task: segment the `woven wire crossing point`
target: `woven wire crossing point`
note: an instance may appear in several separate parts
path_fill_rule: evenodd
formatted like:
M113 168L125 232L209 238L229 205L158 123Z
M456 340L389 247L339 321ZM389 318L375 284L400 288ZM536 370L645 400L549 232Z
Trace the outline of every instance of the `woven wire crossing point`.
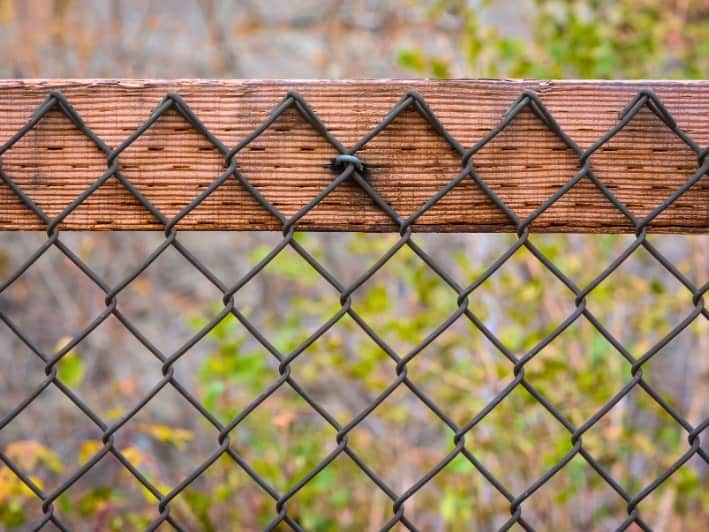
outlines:
M13 336L41 361L45 374L0 418L0 434L48 389L53 388L79 409L87 425L100 432L100 443L88 451L80 466L62 471L61 483L48 489L13 456L0 448L0 460L41 504L41 517L29 528L72 530L62 513L62 496L93 471L106 456L115 459L156 503L148 531L168 524L177 530L187 530L175 510L176 500L220 460L227 460L271 500L271 518L264 529L308 529L291 502L337 459L347 459L389 502L382 530L403 527L412 530L426 528L412 520L411 500L452 462L461 461L484 478L487 487L506 500L509 511L499 529L536 529L528 517L534 496L574 460L584 461L625 506L626 515L616 528L651 530L658 524L646 520L639 505L674 476L691 458L709 466L709 455L703 441L709 418L692 425L656 388L644 374L646 364L693 323L709 320L705 300L709 279L697 285L648 238L653 222L709 173L709 148L700 146L677 125L670 111L652 90L640 90L619 113L616 124L585 150L564 131L536 91L522 91L495 127L470 147L452 136L420 93L408 90L379 123L351 146L343 145L299 92L288 91L264 122L233 146L226 145L211 131L178 92L168 92L145 121L113 147L92 130L62 91L51 91L20 130L0 147L0 159L37 126L49 112L61 112L105 157L105 171L55 215L49 215L14 179L11 171L0 164L0 179L43 225L47 236L21 266L8 274L0 287L0 296L47 253L58 252L104 294L103 309L53 352L40 347L26 328L0 306L0 319ZM594 171L593 159L642 111L649 109L696 157L696 168L686 181L643 217L635 214ZM129 178L129 171L121 165L121 155L167 113L176 112L223 157L223 170L190 202L173 215L164 214ZM521 113L533 113L578 159L578 170L528 214L521 217L485 179L476 164L476 155L498 137ZM579 286L531 238L535 222L559 202L577 183L589 182L633 228L633 238L624 249L591 280ZM454 188L466 181L473 184L503 213L514 230L515 241L491 264L481 268L473 281L462 285L416 240L416 223L439 204ZM528 364L580 320L588 324L613 348L610 356L623 358L630 367L622 386L581 423L574 423L527 377ZM151 253L116 282L110 282L67 243L61 225L107 182L114 180L163 227L161 240ZM262 253L258 261L239 279L225 279L197 256L181 238L180 223L226 183L238 183L280 226L279 241ZM520 249L529 252L541 269L564 285L574 309L533 345L520 351L511 350L470 303L479 288L504 267ZM458 174L410 214L398 212L370 179L378 170L368 163L367 147L404 112L416 112L461 160ZM652 344L629 347L588 307L588 296L639 251L644 249L663 270L681 285L689 305L679 322ZM293 214L284 214L239 167L239 158L286 112L296 111L337 154L321 162L332 173L332 181ZM483 335L511 369L511 378L464 423L457 420L412 377L409 364L461 320ZM65 383L59 366L108 319L114 319L157 360L160 369L153 387L145 395L133 397L133 407L113 418L103 415ZM641 389L683 435L683 453L649 482L630 491L584 444L584 437L598 425L622 399ZM303 385L293 369L298 358L343 320L349 320L389 358L390 379L366 406L343 422ZM227 420L219 417L182 380L175 365L228 318L236 320L257 341L278 370L273 379ZM175 252L189 263L195 278L219 291L221 299L217 312L175 350L164 350L141 332L141 324L121 309L130 284L168 252ZM514 392L522 389L564 428L570 447L522 490L511 487L487 466L470 434ZM284 490L278 489L244 455L245 441L238 438L239 430L260 406L284 389L296 395L334 432L331 450ZM353 303L357 293L404 249L420 259L430 273L449 289L452 311L440 322L431 323L424 338L405 350L391 344ZM356 278L344 281L299 240L299 223L340 186L362 191L397 230L396 241ZM351 440L351 434L401 389L417 397L417 405L440 421L450 448L400 491L383 478ZM320 280L337 293L338 304L328 319L316 325L295 348L283 349L271 333L253 321L237 299L246 286L285 253L296 253ZM117 434L168 388L189 402L191 415L199 417L215 436L210 454L190 466L188 474L173 486L163 486L145 474L131 454L117 444Z

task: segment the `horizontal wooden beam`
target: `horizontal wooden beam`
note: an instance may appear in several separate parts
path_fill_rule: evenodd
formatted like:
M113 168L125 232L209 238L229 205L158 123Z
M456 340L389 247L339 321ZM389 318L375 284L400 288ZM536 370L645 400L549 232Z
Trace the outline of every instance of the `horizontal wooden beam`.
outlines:
M302 81L0 80L0 146L22 128L52 91L60 91L86 124L111 150L118 146L143 124L169 92L177 93L226 150L236 145L262 124L290 90L299 92L331 134L348 150L373 129L410 90L417 91L459 146L458 152L422 116L413 104L355 154L366 165L366 181L404 220L462 172L463 158L459 150L472 147L501 122L506 111L525 90L534 91L549 114L581 150L586 150L618 123L619 113L642 90L651 89L695 145L691 150L647 105L618 133L589 158L591 173L638 219L643 219L699 171L697 150L709 146L709 82L485 81L464 80L438 81ZM64 219L59 227L71 230L163 230L164 220L174 216L225 172L225 155L181 116L177 106L168 110L117 157L118 172L166 217L161 221L133 197L115 176L110 178ZM501 133L471 157L476 173L519 218L523 220L579 172L582 158L528 106L522 110ZM1 172L51 218L56 216L106 171L108 157L55 106L26 135L0 155ZM293 106L236 154L237 171L286 218L296 213L338 176L330 164L338 152ZM530 224L533 232L628 232L634 226L586 175ZM414 228L420 231L512 231L515 225L469 175L416 220ZM198 230L269 230L282 228L282 223L255 200L242 183L232 176L179 222L178 228ZM298 229L384 231L398 227L353 178L347 178L296 224ZM650 222L651 231L705 233L709 228L709 179L704 175ZM5 178L0 184L0 230L46 229L48 225L24 205Z

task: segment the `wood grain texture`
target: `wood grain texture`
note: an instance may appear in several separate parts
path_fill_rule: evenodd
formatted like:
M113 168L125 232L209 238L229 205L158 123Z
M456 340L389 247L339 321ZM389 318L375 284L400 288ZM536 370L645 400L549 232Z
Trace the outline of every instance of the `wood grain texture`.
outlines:
M506 109L524 89L534 89L563 129L584 149L615 125L619 112L641 88L652 87L685 131L702 147L709 144L709 82L635 82L415 81L220 81L0 80L0 144L12 136L53 89L61 90L85 121L109 146L116 146L145 120L169 90L179 93L214 134L231 147L259 125L291 88L300 92L333 134L348 147L372 129L409 88L419 90L448 131L468 148L498 123ZM646 215L697 171L697 157L650 110L643 109L624 130L592 157L592 170L635 215ZM225 163L217 151L175 112L171 110L120 156L120 170L165 216L175 215L222 173ZM52 111L25 137L1 157L2 168L48 215L56 215L106 170L106 158L58 111ZM406 217L449 182L461 169L461 160L415 111L407 111L357 154L369 167L369 182L393 208ZM525 111L500 136L473 157L477 171L519 216L528 214L572 177L580 166L578 158L530 112ZM336 176L328 164L336 153L293 109L238 154L238 168L284 215L292 215ZM585 177L531 226L537 232L627 232L633 228ZM470 179L465 180L418 220L416 231L510 231L513 226ZM62 223L62 229L160 230L163 226L112 177ZM178 224L181 229L246 230L279 229L281 225L232 178ZM389 218L354 184L346 181L297 224L299 229L383 231L396 229ZM709 176L704 176L651 224L652 231L701 233L709 231ZM0 182L0 230L22 230L47 228Z

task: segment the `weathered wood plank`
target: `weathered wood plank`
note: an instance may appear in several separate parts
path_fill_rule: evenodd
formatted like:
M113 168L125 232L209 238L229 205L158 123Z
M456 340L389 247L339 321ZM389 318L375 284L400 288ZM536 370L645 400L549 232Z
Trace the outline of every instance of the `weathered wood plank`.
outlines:
M701 146L709 145L709 82L447 81L224 81L0 80L0 144L21 128L52 89L61 90L85 121L110 146L118 145L147 118L168 91L178 92L219 140L232 147L260 124L291 88L300 92L327 127L347 147L371 130L410 88L420 92L448 131L468 148L498 123L505 111L524 89L534 89L562 128L585 149L617 123L618 113L640 89L651 86L683 129ZM637 216L645 216L698 170L697 157L650 111L644 108L622 132L592 157L592 170ZM224 158L174 111L167 113L119 157L121 172L168 217L177 213L224 171ZM528 214L573 176L580 167L579 159L534 115L526 110L496 139L473 157L477 171L519 216ZM369 182L401 215L409 215L461 171L461 158L413 111L407 111L357 154L369 167ZM48 215L55 215L106 170L106 158L58 111L52 111L29 134L2 156L2 168ZM336 153L293 109L238 154L238 168L284 215L292 215L336 177L328 163ZM622 216L585 177L532 225L532 230L548 232L615 232L633 229ZM488 200L471 179L466 179L417 221L417 231L506 231L513 228L503 213ZM277 229L281 226L234 180L228 181L178 225L183 229ZM64 229L162 229L161 224L112 178L62 223ZM298 224L301 229L381 231L395 229L389 218L354 184L346 181ZM704 176L651 224L655 232L706 232L709 228L709 177ZM44 225L0 182L0 230L45 229Z

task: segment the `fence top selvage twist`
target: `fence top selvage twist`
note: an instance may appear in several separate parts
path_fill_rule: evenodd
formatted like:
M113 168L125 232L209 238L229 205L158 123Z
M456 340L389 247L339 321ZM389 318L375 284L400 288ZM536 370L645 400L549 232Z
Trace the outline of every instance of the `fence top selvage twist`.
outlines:
M510 516L503 529L518 524L529 531L533 529L523 516L523 503L573 458L579 454L627 504L628 517L618 528L623 530L634 523L647 531L651 527L641 516L637 505L695 454L709 464L709 457L700 444L700 435L709 425L708 419L693 427L643 379L643 365L696 319L709 319L703 298L709 283L698 288L647 240L649 224L709 171L708 149L700 147L676 125L671 115L651 90L640 90L620 114L618 123L585 151L562 130L534 91L524 91L512 104L498 125L472 147L465 149L440 122L423 97L413 90L405 94L386 117L348 150L332 135L300 94L290 91L265 122L231 149L210 132L179 94L169 92L148 119L113 150L87 126L62 93L52 91L27 124L0 148L0 157L35 127L50 110L59 109L106 156L107 170L56 216L48 216L0 166L0 178L47 227L47 241L0 286L1 294L51 247L55 247L105 292L106 309L57 353L43 353L3 311L0 318L45 364L46 379L0 422L1 431L49 386L57 386L102 432L103 447L52 491L46 493L0 450L0 459L42 500L43 518L33 526L37 530L50 521L62 530L69 529L53 506L56 499L110 452L157 500L157 517L148 529L155 529L166 521L180 531L181 526L170 512L170 502L222 455L230 456L275 502L275 517L267 528L272 530L282 522L297 530L302 527L289 515L287 503L300 489L341 454L346 454L392 501L392 516L383 528L388 529L398 523L415 530L405 511L405 502L458 455L465 457L510 503ZM697 155L699 169L669 197L643 217L635 216L591 170L592 155L611 140L645 105ZM281 386L289 386L337 431L335 448L309 473L284 493L277 492L231 447L230 432ZM637 238L586 287L579 287L559 270L530 240L530 225L582 179L588 178L632 224ZM595 317L586 305L586 296L641 246L691 293L692 309L661 341L636 358ZM589 321L631 366L628 383L584 423L576 427L525 379L525 365L581 316ZM468 296L524 246L573 293L576 310L535 346L521 356L512 353L468 306ZM460 427L407 376L407 364L459 319L466 319L479 329L514 366L514 379L471 420ZM175 216L167 217L144 196L120 170L120 155L170 109L175 109L224 156L225 171ZM583 435L636 386L646 391L687 433L688 449L669 469L636 494L629 493L583 448ZM465 435L510 394L518 386L522 386L570 433L571 451L520 494L511 493L466 447ZM399 354L369 326L352 305L352 295L404 246L408 246L451 288L459 308L409 353ZM173 354L162 353L121 311L117 300L122 291L167 249L172 246L223 294L224 309ZM235 418L224 426L175 378L173 365L228 315L232 315L277 359L279 376ZM109 424L58 378L57 363L109 316L113 316L162 363L162 377L152 390L119 420ZM142 264L112 288L60 239L60 224L95 191L114 176L129 193L163 225L165 239ZM367 407L342 426L297 383L291 375L290 364L347 314L393 361L394 376L390 385ZM458 184L469 178L507 215L517 234L517 241L470 285L461 287L413 239L414 223ZM235 179L281 226L283 238L258 264L232 286L222 282L179 241L176 225L229 179ZM528 215L520 218L475 170L475 154L494 139L524 109L529 109L578 156L581 168L571 179ZM348 445L348 434L401 386L405 386L451 430L453 449L404 493L396 493ZM291 353L281 353L234 304L234 295L261 271L287 246L294 250L340 293L341 308ZM165 386L173 386L219 433L216 450L168 493L163 493L140 472L114 444L114 434L133 417ZM449 183L408 216L401 216L377 191L368 178L367 162L356 154L410 107L416 110L460 157L462 169ZM238 168L239 152L266 130L289 108L295 108L339 154L329 162L335 176L331 183L292 216L283 215ZM343 285L294 238L300 220L341 184L354 182L392 221L399 230L400 240L349 286Z

